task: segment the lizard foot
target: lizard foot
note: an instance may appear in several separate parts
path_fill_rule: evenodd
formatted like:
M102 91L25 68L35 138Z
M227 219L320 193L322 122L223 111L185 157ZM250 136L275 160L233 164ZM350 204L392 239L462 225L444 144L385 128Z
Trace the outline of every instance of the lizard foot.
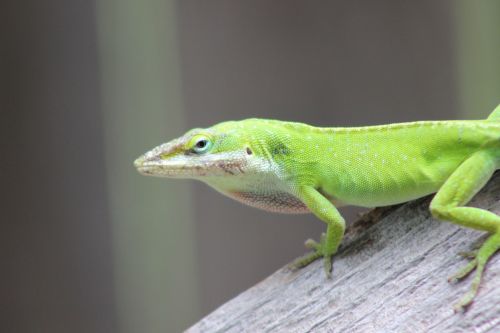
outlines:
M466 253L466 257L473 257L473 259L465 266L455 274L450 277L447 281L454 283L464 278L471 273L474 269L476 270L474 278L473 278L470 290L466 293L454 307L456 312L464 312L467 307L471 304L479 288L486 263L490 258L500 247L500 232L491 235L480 247L479 250Z
M322 257L324 258L324 268L327 278L331 278L332 264L332 253L326 255L325 247L326 237L324 233L320 236L320 241L319 243L311 239L305 240L305 247L314 251L303 256L298 258L291 263L288 267L293 270L299 269L308 265L314 261Z

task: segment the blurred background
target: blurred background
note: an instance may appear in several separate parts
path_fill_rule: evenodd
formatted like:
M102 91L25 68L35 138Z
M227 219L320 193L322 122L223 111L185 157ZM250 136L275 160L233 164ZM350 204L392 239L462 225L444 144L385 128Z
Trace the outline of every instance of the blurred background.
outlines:
M362 125L427 119L484 118L500 101L500 1L320 1L70 0L19 1L3 0L0 5L2 38L0 46L0 98L2 145L1 181L0 284L0 332L181 332L201 317L305 252L303 240L320 235L325 226L312 216L275 215L246 207L223 197L202 184L139 176L131 161L150 148L178 136L193 127L205 127L224 120L257 117L275 118L328 126ZM349 220L355 218L355 209L342 210Z

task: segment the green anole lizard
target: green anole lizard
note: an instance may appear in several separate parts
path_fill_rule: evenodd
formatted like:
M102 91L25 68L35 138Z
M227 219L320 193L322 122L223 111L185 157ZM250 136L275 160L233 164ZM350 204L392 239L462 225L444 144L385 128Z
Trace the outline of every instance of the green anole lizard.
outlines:
M336 207L347 205L374 207L396 204L437 192L429 206L433 217L490 234L469 263L450 279L457 280L476 270L471 288L455 306L455 310L462 310L471 303L478 290L484 268L490 258L500 247L500 216L486 210L464 206L487 182L495 170L500 168L500 105L486 120L424 121L362 127L321 128L299 123L260 119L223 122L206 129L192 129L180 138L158 146L137 159L134 163L139 172L146 175L175 178L191 178L201 180L222 193L243 203L265 210L284 213L313 213L328 226L318 243L310 239L304 244L314 251L294 262L294 267L302 267L323 256L325 273L330 277L332 266L332 256L337 250L344 236L345 222Z

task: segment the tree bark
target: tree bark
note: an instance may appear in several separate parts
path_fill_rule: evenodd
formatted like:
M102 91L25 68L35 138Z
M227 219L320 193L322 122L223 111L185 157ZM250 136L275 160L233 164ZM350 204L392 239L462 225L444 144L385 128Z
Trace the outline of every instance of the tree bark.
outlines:
M495 255L488 264L479 291L474 302L465 313L454 313L453 306L470 288L471 276L456 284L449 284L446 279L466 264L467 260L456 255L460 252L472 250L475 244L485 239L485 233L438 221L432 218L428 209L430 197L385 209L377 209L351 226L346 240L334 259L333 278L327 281L320 260L296 272L282 268L255 286L247 290L220 307L187 330L189 332L449 332L500 332L500 254ZM469 206L481 207L500 214L500 173L496 173L490 182L472 201Z

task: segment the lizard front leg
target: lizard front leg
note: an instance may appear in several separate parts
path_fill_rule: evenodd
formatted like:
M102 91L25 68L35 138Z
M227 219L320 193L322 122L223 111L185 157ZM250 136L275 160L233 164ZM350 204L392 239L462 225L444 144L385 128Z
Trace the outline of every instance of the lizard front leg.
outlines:
M309 186L304 186L299 189L298 196L301 201L307 206L310 211L327 224L327 228L326 233L322 234L321 238L319 243L310 239L306 241L306 247L313 249L313 252L294 261L291 265L292 268L300 268L306 266L317 259L323 257L324 259L324 269L328 278L331 278L332 264L332 256L337 250L343 238L345 229L345 221L336 208L332 203L313 187Z

